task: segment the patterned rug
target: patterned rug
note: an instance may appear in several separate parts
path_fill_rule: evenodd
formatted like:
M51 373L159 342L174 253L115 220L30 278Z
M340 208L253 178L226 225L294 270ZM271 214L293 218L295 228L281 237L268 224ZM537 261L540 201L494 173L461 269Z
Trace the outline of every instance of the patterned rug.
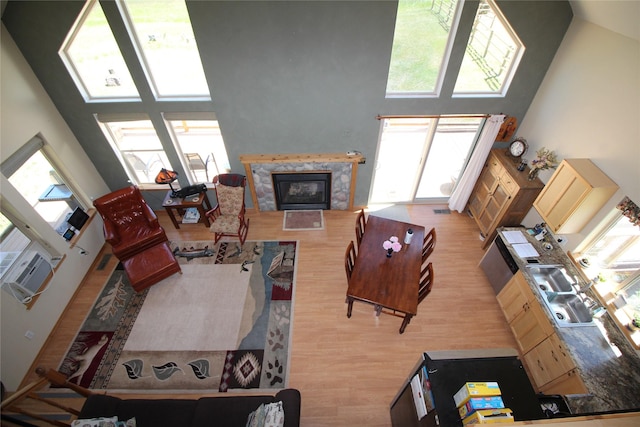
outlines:
M323 210L285 210L284 213L283 226L283 230L288 231L317 230L324 230Z
M120 264L114 271L87 317L59 368L72 382L92 389L185 391L194 390L225 391L235 389L278 389L286 387L289 368L290 344L297 249L297 242L287 241L246 242L241 248L238 242L171 242L171 246L184 273L173 275L141 293L133 291Z

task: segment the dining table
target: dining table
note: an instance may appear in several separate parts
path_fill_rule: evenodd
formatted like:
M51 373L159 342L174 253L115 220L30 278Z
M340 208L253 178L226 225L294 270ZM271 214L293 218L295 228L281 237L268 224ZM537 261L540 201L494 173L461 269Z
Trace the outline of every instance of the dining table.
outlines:
M391 310L395 313L399 313L404 318L399 331L401 335L413 317L417 314L419 284L422 259L422 246L425 230L423 226L373 215L369 215L362 240L358 247L357 255L348 285L347 294L348 309L346 317L351 318L354 300L371 304L375 307L377 316L384 309ZM399 251L390 253L383 247L383 243L390 240L393 236L397 237L399 242L402 246ZM410 228L413 232L410 244L404 243L406 233Z

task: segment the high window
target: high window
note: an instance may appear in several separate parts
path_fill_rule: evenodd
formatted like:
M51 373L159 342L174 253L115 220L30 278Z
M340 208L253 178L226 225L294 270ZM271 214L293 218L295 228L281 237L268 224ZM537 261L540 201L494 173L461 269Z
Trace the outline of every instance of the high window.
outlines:
M200 98L209 99L210 95L188 13L184 0L154 0L152 4L147 0L118 0L118 5L138 54L139 60L145 70L148 81L157 99L178 98Z
M59 54L79 90L86 101L116 100L139 100L139 94L104 14L98 2L94 0L90 0L86 4L60 49Z
M387 97L438 97L444 79L464 2L457 0L399 0L386 93ZM473 22L462 63L457 75L453 96L505 96L524 51L524 46L493 0L481 0Z
M117 0L117 6L137 54L148 84L157 99L211 99L192 28L184 0L155 0L151 2L144 0ZM89 0L65 40L59 52L70 74L86 101L125 100L140 100L140 95L99 2L95 0Z
M468 42L464 57L458 76L454 90L454 95L505 95L509 85L524 52L524 47L496 5L493 0L482 0L479 5Z
M458 23L462 3L457 0L400 0L398 4L394 37L387 86L387 97L436 96L440 89Z

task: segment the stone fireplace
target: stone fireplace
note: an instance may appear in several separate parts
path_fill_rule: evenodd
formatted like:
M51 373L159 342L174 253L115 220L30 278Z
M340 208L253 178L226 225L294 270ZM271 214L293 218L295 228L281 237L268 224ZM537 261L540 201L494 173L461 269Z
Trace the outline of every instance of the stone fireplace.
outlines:
M282 210L321 209L327 210L331 208L331 171L319 171L302 173L294 172L273 172L272 177L277 209Z
M302 180L293 188L293 193L309 192L316 196L320 185L317 174L322 174L330 176L327 181L328 209L339 210L352 210L357 176L358 164L364 163L365 159L361 154L349 155L342 153L332 153L328 154L290 154L268 155L264 154L246 155L241 155L240 160L244 165L254 206L260 211L270 211L283 210L276 201L276 190L273 175L311 175L316 184L308 185ZM326 209L322 207L310 207L296 207L293 209Z

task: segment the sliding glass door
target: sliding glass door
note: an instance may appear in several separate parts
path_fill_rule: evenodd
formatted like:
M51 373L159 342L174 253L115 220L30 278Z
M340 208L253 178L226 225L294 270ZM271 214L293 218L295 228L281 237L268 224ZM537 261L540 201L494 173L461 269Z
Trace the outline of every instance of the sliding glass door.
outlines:
M454 117L441 118L394 118L382 119L381 130L369 203L374 204L391 203L446 202L455 187L473 149L483 122L484 118Z

